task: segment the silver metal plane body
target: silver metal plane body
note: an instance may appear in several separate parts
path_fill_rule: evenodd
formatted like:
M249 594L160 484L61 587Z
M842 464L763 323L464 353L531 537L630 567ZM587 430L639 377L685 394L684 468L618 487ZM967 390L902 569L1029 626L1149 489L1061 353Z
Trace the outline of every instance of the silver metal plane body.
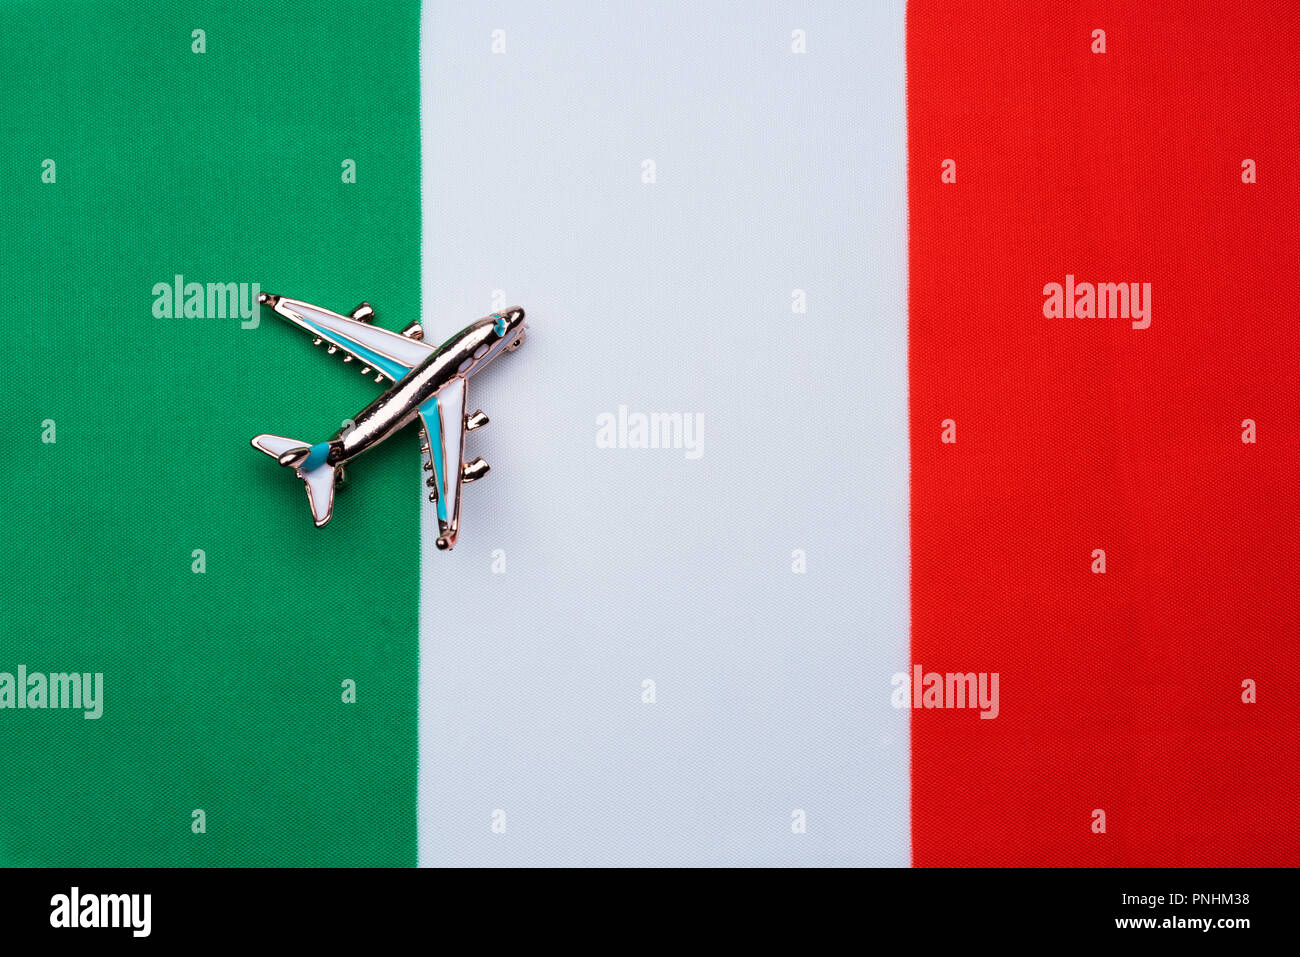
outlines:
M294 471L304 481L316 526L325 526L332 516L334 486L343 479L344 465L394 434L419 417L429 497L436 504L439 523L438 548L453 548L459 532L461 486L485 475L489 466L480 458L466 464L463 460L464 434L488 423L481 410L467 414L467 380L497 357L522 345L526 330L523 308L512 308L474 322L435 348L423 342L423 329L415 322L399 334L370 324L375 312L364 302L347 317L298 300L263 293L259 301L312 335L315 344L327 346L329 353L344 352L344 361L355 364L378 382L390 381L394 384L361 411L332 438L315 444L268 434L256 436L251 444Z

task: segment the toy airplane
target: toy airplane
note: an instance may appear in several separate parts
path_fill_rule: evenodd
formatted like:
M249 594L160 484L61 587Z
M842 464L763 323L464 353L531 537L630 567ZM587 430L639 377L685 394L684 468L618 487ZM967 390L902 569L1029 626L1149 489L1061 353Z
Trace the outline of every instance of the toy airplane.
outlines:
M466 381L503 352L516 350L525 339L524 310L516 307L476 321L436 348L423 342L423 329L417 321L398 333L371 325L375 311L365 302L346 317L308 303L263 293L257 301L314 335L314 345L327 344L330 355L343 350L345 362L358 362L363 374L375 373L375 383L391 380L393 385L353 418L352 424L331 439L314 444L270 434L255 436L250 444L290 468L304 481L316 526L323 527L331 519L335 484L343 480L344 464L388 438L419 416L430 501L436 502L440 533L436 542L438 549L452 549L458 537L461 486L484 476L490 468L482 458L463 463L464 433L487 425L488 417L480 410L466 415Z

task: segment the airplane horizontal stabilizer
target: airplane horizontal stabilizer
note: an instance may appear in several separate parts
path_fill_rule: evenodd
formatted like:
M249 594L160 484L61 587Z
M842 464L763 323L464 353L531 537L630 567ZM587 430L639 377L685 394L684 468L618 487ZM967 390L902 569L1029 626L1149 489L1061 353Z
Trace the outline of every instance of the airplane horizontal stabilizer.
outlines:
M321 528L331 519L334 490L340 469L324 461L329 443L314 444L275 435L263 434L251 439L252 446L276 459L281 465L294 468L296 475L304 481L315 525ZM320 459L319 464L312 464L315 459Z

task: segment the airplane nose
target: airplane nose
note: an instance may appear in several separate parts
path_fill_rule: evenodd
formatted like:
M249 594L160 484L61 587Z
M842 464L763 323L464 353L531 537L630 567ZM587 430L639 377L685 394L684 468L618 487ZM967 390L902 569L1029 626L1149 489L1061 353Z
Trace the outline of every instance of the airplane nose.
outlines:
M505 348L505 352L512 352L518 349L523 343L526 338L528 325L522 324L514 327L514 334L512 340Z
M257 300L260 304L272 307L276 305L280 297L273 294L263 293L259 293Z

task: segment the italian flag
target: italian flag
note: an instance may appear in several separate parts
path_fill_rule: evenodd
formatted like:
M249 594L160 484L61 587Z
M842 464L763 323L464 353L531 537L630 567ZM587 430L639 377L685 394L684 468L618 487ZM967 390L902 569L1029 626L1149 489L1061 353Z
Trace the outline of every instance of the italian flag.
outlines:
M1297 865L1300 339L1295 288L1300 251L1300 31L1290 2L1155 1L668 4L317 4L33 3L10 3L0 41L5 150L0 156L9 329L0 591L0 865L454 865ZM465 491L457 549L441 553L414 428L352 466L328 527L315 529L301 485L248 446L255 434L328 436L381 391L256 302L260 290L346 312L365 299L388 330L419 322L435 342L509 304L528 309L528 344L474 379L468 401L492 419L465 442L493 471ZM639 426L654 421L683 427L649 442Z

